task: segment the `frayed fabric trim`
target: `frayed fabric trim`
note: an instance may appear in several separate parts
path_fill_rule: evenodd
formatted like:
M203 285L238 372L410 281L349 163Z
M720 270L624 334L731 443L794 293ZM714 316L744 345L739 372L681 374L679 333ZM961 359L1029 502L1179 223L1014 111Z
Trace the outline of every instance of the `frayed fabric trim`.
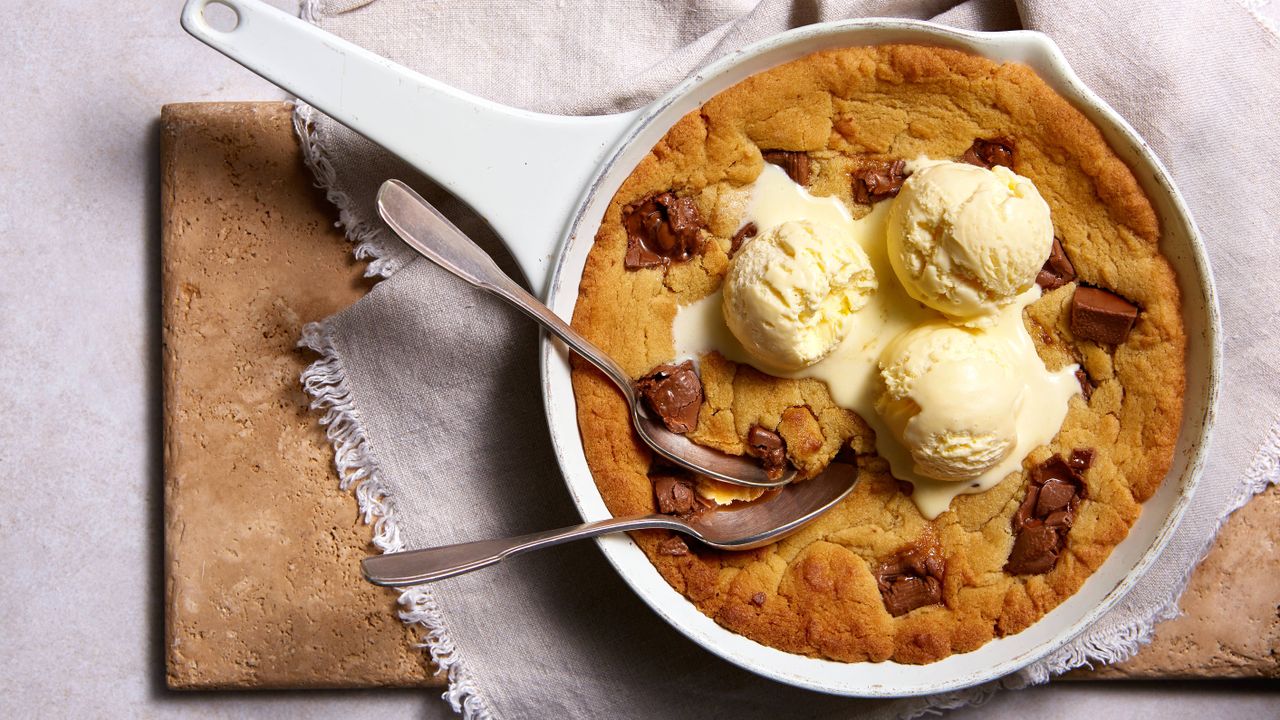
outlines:
M1246 483L1241 487L1240 495L1233 506L1232 511L1242 506L1255 495L1262 492L1272 485L1280 483L1280 424L1276 424L1271 429L1245 475Z
M426 628L428 632L420 646L427 649L434 663L448 674L448 688L442 697L467 720L492 720L493 716L474 681L464 667L433 595L424 587L409 588L400 595L399 602L404 609L399 613L401 620L408 624L416 624Z
M345 376L345 370L324 326L319 323L310 323L304 327L299 345L322 355L301 374L300 381L311 399L310 409L324 412L319 422L326 428L326 435L334 450L334 461L343 491L354 489L364 522L374 527L373 544L384 552L395 552L404 549L395 520L395 504L386 491L371 455L369 443L361 425Z
M343 228L348 239L355 244L354 257L368 261L364 276L385 278L397 271L403 264L402 258L388 251L388 238L384 229L360 217L354 212L350 195L339 189L337 176L315 120L316 110L300 100L295 100L293 124L301 145L305 164L316 176L316 184L326 192L326 197L339 211L337 226ZM314 2L304 2L302 16L314 22Z
M395 500L385 488L351 393L342 361L323 322L305 325L299 344L321 355L301 375L301 383L311 399L310 409L324 413L319 421L334 449L335 464L343 491L353 489L364 521L374 527L373 544L384 552L394 552L405 549L397 526ZM446 673L448 688L442 697L467 720L492 720L493 716L466 668L447 628L436 600L426 585L405 589L398 598L403 610L398 614L404 623L423 627L426 633L421 644L439 669Z

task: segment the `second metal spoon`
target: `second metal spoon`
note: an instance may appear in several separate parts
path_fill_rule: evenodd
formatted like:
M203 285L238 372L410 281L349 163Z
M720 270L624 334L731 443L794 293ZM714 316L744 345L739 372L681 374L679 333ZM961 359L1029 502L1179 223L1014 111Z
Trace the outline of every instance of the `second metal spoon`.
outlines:
M629 404L633 424L642 440L663 458L690 471L732 484L762 488L778 487L789 483L795 476L795 470L789 467L780 478L770 479L763 468L751 458L726 454L697 444L667 428L644 409L630 377L617 363L499 269L488 255L418 194L398 180L388 180L381 187L376 200L380 214L392 229L412 247L433 262L476 287L498 296L524 312L566 343L572 350L598 368L620 388Z
M721 550L746 550L767 545L799 529L832 508L852 491L858 479L857 469L851 465L833 462L823 473L809 480L789 485L773 496L750 502L739 508L715 508L688 520L669 515L653 515L609 519L517 537L471 542L368 557L361 561L362 570L367 580L378 585L400 587L440 580L487 567L515 555L576 540L617 532L651 529L667 529L689 534L705 544Z

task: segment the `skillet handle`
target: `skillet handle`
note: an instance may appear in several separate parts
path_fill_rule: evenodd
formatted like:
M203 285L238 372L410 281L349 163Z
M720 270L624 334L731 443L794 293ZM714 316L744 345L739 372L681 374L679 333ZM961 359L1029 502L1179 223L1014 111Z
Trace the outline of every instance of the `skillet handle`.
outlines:
M462 92L378 56L258 0L188 0L182 12L181 26L193 36L409 162L484 216L506 243L536 294L543 297L555 253L588 183L637 113L588 117L553 116L511 108ZM234 29L217 30L204 19L205 6L215 3L230 7L238 16Z

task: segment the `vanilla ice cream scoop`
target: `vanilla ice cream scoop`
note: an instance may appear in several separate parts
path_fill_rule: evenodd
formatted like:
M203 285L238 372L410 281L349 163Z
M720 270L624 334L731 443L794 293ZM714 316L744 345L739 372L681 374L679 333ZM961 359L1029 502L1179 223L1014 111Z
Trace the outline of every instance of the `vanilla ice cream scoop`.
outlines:
M1025 383L998 340L984 331L939 322L923 325L902 334L887 346L880 360L880 372L885 387L875 406L886 424L911 454L917 474L947 482L974 479L1003 460L1017 444L1017 418Z
M851 234L823 224L806 221L789 221L770 228L746 244L733 259L723 285L723 313L728 328L747 351L768 366L784 370L802 369L824 358L849 333L856 312L866 304L878 285L867 254Z
M965 321L988 317L1030 288L1052 249L1053 231L1049 208L1032 182L999 165L989 169L963 163L920 159L907 164L909 175L890 209L887 238L890 262L904 287L911 297L953 318Z

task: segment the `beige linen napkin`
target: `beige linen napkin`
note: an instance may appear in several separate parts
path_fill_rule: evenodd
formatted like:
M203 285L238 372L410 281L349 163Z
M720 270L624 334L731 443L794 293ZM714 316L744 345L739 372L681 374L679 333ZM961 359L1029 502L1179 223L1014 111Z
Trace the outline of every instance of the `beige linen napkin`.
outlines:
M1125 658L1149 638L1154 622L1172 616L1188 575L1228 513L1280 475L1277 362L1280 352L1280 270L1273 216L1280 205L1275 169L1280 163L1275 117L1280 89L1280 38L1247 7L1235 0L1115 3L979 0L794 0L634 3L612 0L581 7L554 0L435 4L383 1L307 2L303 15L324 28L447 83L520 108L567 113L597 113L637 108L704 64L761 37L811 22L875 15L923 18L976 29L1034 28L1053 36L1079 74L1141 132L1171 169L1195 214L1212 256L1225 326L1226 379L1209 463L1192 509L1156 566L1118 607L1054 656L987 687L927 698L874 702L825 697L758 678L713 657L667 627L627 589L591 543L566 547L403 594L404 619L426 628L425 646L449 674L448 703L469 717L902 717L978 701L999 687L1018 687L1085 663ZM376 221L371 202L379 182L389 177L406 178L498 256L506 255L479 219L366 140L302 106L297 117L310 162L340 208L342 222L375 274L389 276L354 306L307 330L303 342L323 355L303 379L329 427L344 488L353 486L380 548L392 550L528 532L578 521L550 450L535 376L537 333L529 321L416 257Z

